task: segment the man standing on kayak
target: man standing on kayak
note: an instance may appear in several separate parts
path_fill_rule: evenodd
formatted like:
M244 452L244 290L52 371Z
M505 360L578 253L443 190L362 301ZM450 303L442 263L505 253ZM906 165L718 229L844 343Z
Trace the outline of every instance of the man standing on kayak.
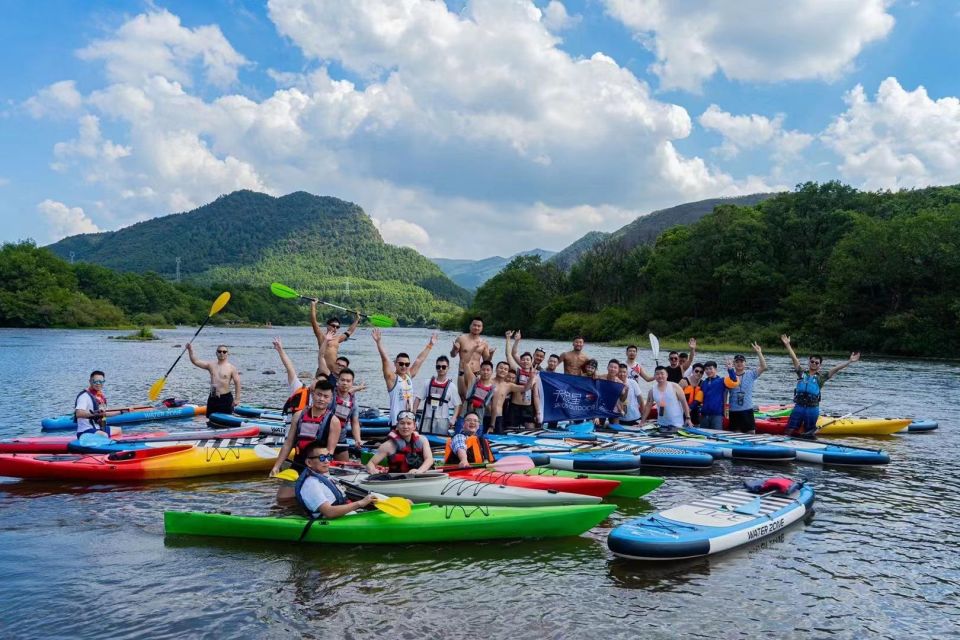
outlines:
M803 437L813 437L817 430L817 421L819 417L819 407L821 399L821 392L823 385L840 371L851 364L860 361L860 352L853 352L847 361L836 366L824 374L821 369L822 363L822 357L818 355L810 355L808 362L808 369L805 373L791 345L790 336L782 335L781 340L787 350L792 362L798 381L794 391L794 407L790 414L786 430L786 435L799 435Z
M654 373L655 385L648 393L647 401L643 409L642 421L646 421L652 409L656 408L658 412L657 424L661 433L675 434L681 427L691 425L690 414L683 391L678 384L668 381L667 376L667 367L657 366Z
M415 414L423 403L423 412L419 432L446 435L455 424L455 418L451 416L450 410L460 406L460 396L453 381L447 377L450 365L449 360L446 356L442 355L437 358L435 367L436 375L431 377L419 389L415 396L413 408Z
M382 342L382 335L380 329L373 329L372 336L377 346L381 359L383 375L389 399L389 418L391 427L396 425L397 415L402 411L412 411L414 399L413 386L413 380L438 339L436 332L432 334L428 342L415 361L411 362L409 355L403 352L399 353L392 365L387 351Z
M198 360L193 351L192 344L188 341L187 348L191 363L195 366L209 372L211 385L206 407L206 413L208 417L214 413L220 413L231 414L235 406L240 403L241 387L239 373L235 366L228 361L229 348L225 345L218 345L216 349L217 362L209 362ZM231 382L234 387L235 393L231 393Z
M451 359L459 357L459 367L457 385L460 396L465 397L469 385L465 378L466 371L469 369L475 375L479 372L482 361L492 360L493 351L482 336L483 326L483 320L479 317L474 317L470 324L468 333L463 334L455 339L450 354Z
M734 357L734 369L740 384L729 392L729 430L747 433L754 433L756 428L752 396L752 392L757 379L767 368L760 344L753 342L752 347L757 355L759 363L756 368L747 370L745 356L738 354Z
M578 376L582 375L583 366L591 359L583 350L585 342L583 336L576 336L572 343L572 350L561 354L560 358L564 368L563 373Z
M506 422L512 426L528 429L533 427L539 414L539 399L535 388L539 381L535 381L526 392L512 392L510 407L511 415L507 416ZM515 332L507 331L505 335L506 339L506 351L509 365L516 370L516 384L521 387L526 387L536 370L533 356L528 352L523 353L518 359L515 355L521 338L520 331ZM511 341L515 335L516 339L511 347Z
M330 370L338 373L337 358L340 345L351 337L358 327L360 320L360 312L355 312L354 320L347 330L342 334L337 333L341 325L339 318L335 316L330 317L326 323L328 337L324 346L322 332L317 320L317 302L312 300L310 315L311 326L320 348L320 355L325 361ZM335 380L331 381L336 384Z

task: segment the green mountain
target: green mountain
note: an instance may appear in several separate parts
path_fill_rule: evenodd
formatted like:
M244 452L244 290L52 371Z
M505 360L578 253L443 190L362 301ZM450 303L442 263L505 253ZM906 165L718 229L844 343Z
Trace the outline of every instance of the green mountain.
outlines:
M474 290L480 286L489 279L497 274L517 256L538 255L544 261L556 253L540 248L532 250L521 252L507 258L495 256L479 260L470 260L439 258L433 258L432 261L440 267L443 272L457 284L469 290Z
M760 193L737 197L708 199L679 205L640 216L630 223L611 233L592 231L559 252L547 261L567 271L585 254L604 242L617 244L622 250L627 251L640 244L651 245L662 232L674 226L697 222L720 205L752 206L778 194L772 193Z
M173 278L179 256L181 277L200 284L223 283L261 286L276 280L329 301L395 315L404 323L432 323L470 303L470 293L450 280L435 264L412 249L385 244L371 220L359 206L339 199L297 192L278 198L250 191L237 191L192 211L155 218L116 231L68 237L48 247L57 255L129 272L154 272L166 278Z

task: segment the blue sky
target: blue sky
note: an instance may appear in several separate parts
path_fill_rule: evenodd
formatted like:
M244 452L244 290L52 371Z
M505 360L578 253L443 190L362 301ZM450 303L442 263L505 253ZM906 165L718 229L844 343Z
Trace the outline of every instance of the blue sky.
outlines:
M784 2L697 0L363 0L230 0L90 3L9 1L0 28L3 101L0 105L0 210L2 242L31 237L42 245L75 233L116 229L141 220L194 208L235 189L250 188L278 195L299 190L356 201L369 213L388 242L412 246L429 256L476 258L539 247L558 250L591 229L612 230L651 210L698 199L790 188L801 181L838 179L865 190L896 189L960 182L960 108L955 61L960 58L960 4L945 1L811 0Z

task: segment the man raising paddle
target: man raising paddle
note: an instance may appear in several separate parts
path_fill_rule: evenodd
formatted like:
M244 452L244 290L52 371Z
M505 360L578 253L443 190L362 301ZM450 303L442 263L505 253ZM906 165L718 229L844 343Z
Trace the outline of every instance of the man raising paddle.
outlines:
M208 417L214 413L220 413L231 414L240 401L241 387L239 373L235 366L227 360L229 352L227 345L218 345L216 349L217 362L209 362L198 360L193 352L192 343L188 342L186 347L192 364L209 372L211 388L206 407L206 413ZM232 382L236 393L231 393L230 387Z

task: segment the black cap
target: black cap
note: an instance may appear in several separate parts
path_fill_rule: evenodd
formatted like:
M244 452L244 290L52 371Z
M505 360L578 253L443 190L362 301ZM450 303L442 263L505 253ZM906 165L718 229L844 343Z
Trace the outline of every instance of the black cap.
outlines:
M746 361L746 357L742 354L738 354L734 356L733 360L736 361Z

